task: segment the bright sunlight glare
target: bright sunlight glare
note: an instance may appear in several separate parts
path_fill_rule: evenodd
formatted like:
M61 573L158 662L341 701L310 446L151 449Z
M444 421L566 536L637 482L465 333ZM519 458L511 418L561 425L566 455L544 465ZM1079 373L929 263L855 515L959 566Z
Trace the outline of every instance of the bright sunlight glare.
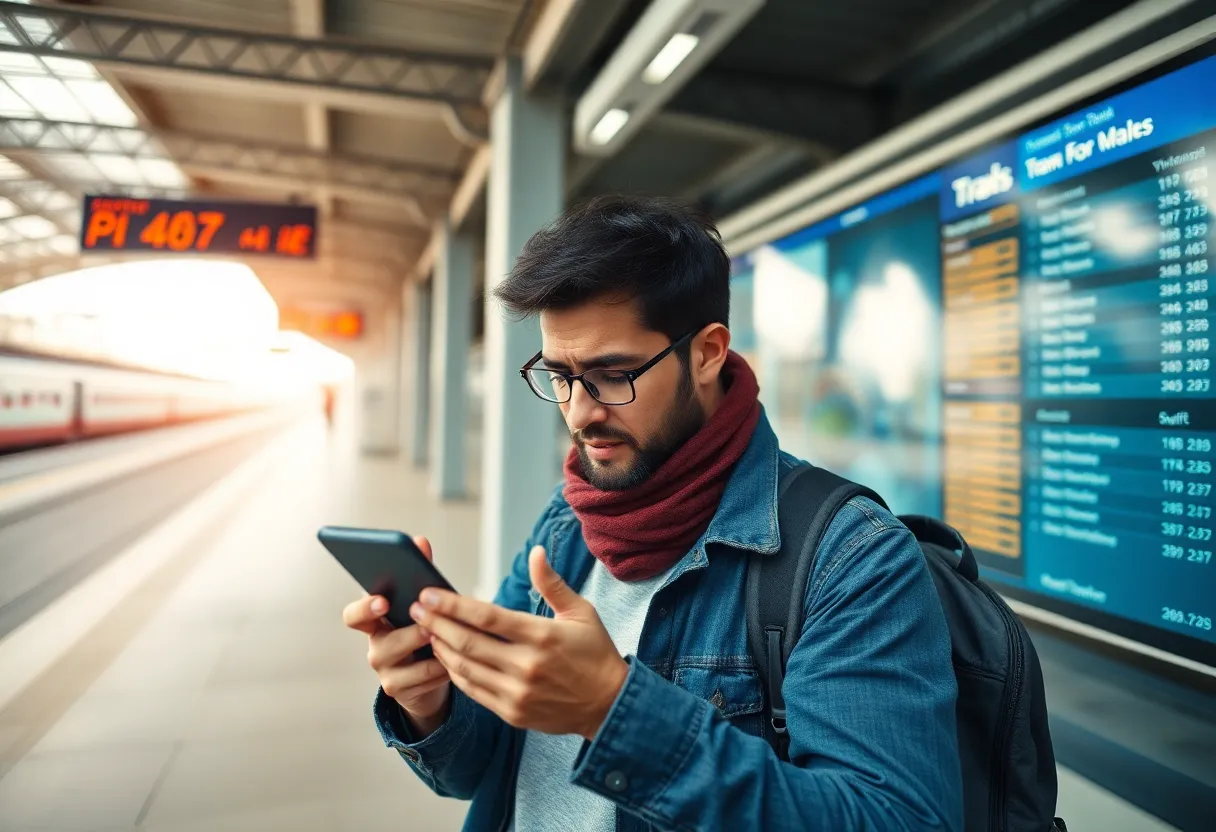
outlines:
M0 344L42 354L103 361L281 390L306 385L336 382L353 373L353 364L346 358L299 333L280 333L278 307L255 273L245 264L213 259L141 261L98 266L43 279L0 293Z

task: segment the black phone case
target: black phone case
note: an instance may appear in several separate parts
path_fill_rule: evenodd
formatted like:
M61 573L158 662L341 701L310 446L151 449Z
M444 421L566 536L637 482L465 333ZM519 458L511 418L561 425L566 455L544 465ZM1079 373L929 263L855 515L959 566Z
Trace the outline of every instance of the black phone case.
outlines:
M319 541L360 585L370 594L384 596L391 607L383 618L396 629L414 624L407 611L424 588L435 587L455 591L453 587L427 559L408 536L399 531L326 526L317 533ZM433 655L430 644L415 653L416 658L428 658Z

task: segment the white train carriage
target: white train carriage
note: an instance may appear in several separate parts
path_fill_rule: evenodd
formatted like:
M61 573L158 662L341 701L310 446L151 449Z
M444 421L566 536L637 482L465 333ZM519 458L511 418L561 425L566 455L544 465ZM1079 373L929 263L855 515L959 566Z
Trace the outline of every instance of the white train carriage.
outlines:
M60 441L70 438L79 427L76 405L78 401L78 373L69 365L12 356L0 356L0 449Z
M16 355L0 355L0 450L100 436L240 413L273 404L275 397L252 388L221 382Z

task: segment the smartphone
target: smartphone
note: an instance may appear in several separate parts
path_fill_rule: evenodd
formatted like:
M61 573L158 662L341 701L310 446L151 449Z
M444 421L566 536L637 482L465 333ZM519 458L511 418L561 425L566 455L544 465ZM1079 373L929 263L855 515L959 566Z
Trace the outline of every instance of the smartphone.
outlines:
M434 587L455 591L452 586L418 548L409 536L399 531L331 526L324 526L318 532L319 541L360 585L370 594L384 596L390 605L384 620L390 625L397 628L413 625L408 610L424 588ZM428 658L433 654L429 643L414 654L416 658Z

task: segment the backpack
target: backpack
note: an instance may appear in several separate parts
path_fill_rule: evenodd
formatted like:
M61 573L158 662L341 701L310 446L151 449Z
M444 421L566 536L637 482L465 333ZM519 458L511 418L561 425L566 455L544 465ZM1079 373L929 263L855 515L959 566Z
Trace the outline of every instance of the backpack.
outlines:
M953 664L958 687L957 732L962 775L965 829L969 832L1066 832L1064 821L1054 817L1057 793L1057 775L1048 722L1043 679L1038 658L1025 627L999 595L979 579L978 566L971 549L959 533L935 518L902 515L899 519L916 537L928 562L949 627ZM874 492L825 470L805 464L784 475L779 487L780 552L776 555L751 554L745 586L749 648L764 686L768 737L779 758L788 762L788 737L782 688L786 663L803 626L803 598L821 538L838 510L854 496L863 496L886 508L885 502Z

